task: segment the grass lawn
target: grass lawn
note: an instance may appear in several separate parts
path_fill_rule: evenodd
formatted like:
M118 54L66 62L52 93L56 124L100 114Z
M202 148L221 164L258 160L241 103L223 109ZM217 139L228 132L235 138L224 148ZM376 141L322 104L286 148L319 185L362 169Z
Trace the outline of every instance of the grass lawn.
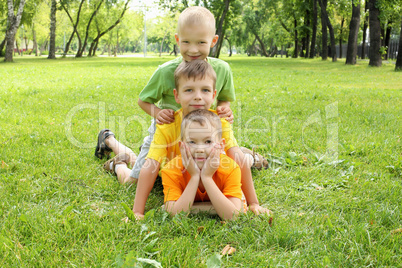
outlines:
M136 186L121 185L102 169L103 162L93 156L98 131L106 127L111 128L119 139L137 152L151 120L136 104L139 93L157 67L172 57L146 59L140 58L47 59L17 58L13 64L0 64L0 267L61 266L90 267L208 267L272 267L400 267L402 260L402 74L394 71L394 64L384 65L380 68L369 68L366 61L347 67L341 59L336 63L302 59L233 57L225 59L233 70L237 99L232 105L235 116L234 131L240 145L250 147L269 157L273 164L270 169L252 172L260 203L274 211L274 221L271 227L266 217L246 214L231 222L223 222L217 217L205 215L179 215L172 218L160 209L163 199L161 183L157 183L147 204L145 220L138 222L121 220L127 216L125 206L132 208ZM218 255L228 243L237 250L233 255Z

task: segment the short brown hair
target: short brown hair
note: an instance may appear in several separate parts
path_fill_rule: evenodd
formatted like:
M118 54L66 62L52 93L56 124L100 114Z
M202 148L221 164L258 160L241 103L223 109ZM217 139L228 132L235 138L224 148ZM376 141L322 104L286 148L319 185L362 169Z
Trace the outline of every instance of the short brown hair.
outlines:
M205 79L205 77L208 77L213 80L213 88L215 91L216 78L216 74L214 70L210 64L207 61L203 60L195 60L188 62L184 61L177 67L174 73L176 91L177 90L179 89L179 79L181 78L194 79Z
M203 7L199 6L193 6L187 8L179 15L178 22L177 33L180 34L180 29L181 31L182 27L189 26L197 25L197 26L201 25L205 26L211 30L211 34L215 34L216 29L215 28L215 19L213 14L207 9Z
M212 136L218 135L217 136L220 140L222 137L222 126L220 118L214 113L208 110L203 109L199 109L191 112L184 117L181 124L181 140L184 141L184 137L186 129L187 129L191 122L196 122L203 126L207 125L209 130L211 131ZM211 128L213 127L214 129Z

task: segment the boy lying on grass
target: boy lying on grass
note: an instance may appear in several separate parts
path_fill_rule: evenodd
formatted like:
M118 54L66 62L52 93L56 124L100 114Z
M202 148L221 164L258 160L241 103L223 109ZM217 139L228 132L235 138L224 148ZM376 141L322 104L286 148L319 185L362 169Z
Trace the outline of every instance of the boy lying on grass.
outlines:
M201 109L193 111L186 115L183 120L181 126L181 135L180 148L181 156L177 156L168 163L162 170L162 182L164 190L164 195L165 209L173 215L180 212L194 211L208 211L212 213L216 213L223 219L231 219L241 211L242 204L241 203L242 194L241 185L241 172L240 168L235 161L222 153L224 148L225 141L222 137L222 126L219 117L211 111ZM204 205L196 202L206 202Z
M192 111L201 109L208 110L213 103L216 95L216 73L210 64L207 61L198 59L188 62L183 61L177 68L174 73L176 88L173 90L176 102L180 104L182 108L174 113L174 122L169 124L157 125L155 133L145 162L141 169L134 202L133 211L138 219L143 218L145 209L145 203L158 175L160 169L165 161L169 161L180 154L179 142L180 138L182 118ZM252 158L246 158L244 154L237 144L230 123L225 119L221 119L222 127L222 135L225 140L225 153L239 165L241 172L241 177L242 189L250 209L257 215L261 213L271 214L271 211L259 205L251 175ZM130 170L126 167L130 164L130 154L126 152L131 150L118 146L112 146L116 156L105 163L104 168L118 174L118 178L121 183L126 183L120 179ZM121 178L119 174L123 175Z

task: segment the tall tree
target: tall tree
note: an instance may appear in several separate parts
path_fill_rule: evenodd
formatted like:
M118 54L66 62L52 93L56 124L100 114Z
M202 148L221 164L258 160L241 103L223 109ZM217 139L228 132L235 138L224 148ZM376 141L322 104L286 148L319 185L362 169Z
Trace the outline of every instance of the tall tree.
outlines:
M313 2L313 13L312 36L310 54L309 58L314 58L315 52L316 41L317 27L317 0L312 0Z
M254 35L256 40L259 42L260 46L261 54L266 57L268 57L269 56L267 51L263 40L259 33L261 28L261 23L264 18L263 19L262 13L261 15L258 9L256 9L252 4L249 8L248 6L244 11L243 18L248 30Z
M92 13L87 24L85 37L84 42L81 47L80 46L77 50L76 57L82 57L87 45L88 39L90 32L90 27L93 20L100 8L104 1L105 0L100 0L98 4L97 6L96 4L96 8Z
M365 52L366 44L366 40L368 25L368 18L369 5L368 0L365 0L365 7L363 31L362 52L361 50L361 59L365 59Z
M395 70L400 71L402 71L402 19L401 21L401 27L399 41L399 45L398 49L399 53L398 52L397 58Z
M224 25L225 19L227 15L229 8L230 0L224 0L222 13L221 14L219 18L218 22L216 26L216 33L219 37L218 42L218 44L213 47L211 52L210 55L214 57L218 57L224 38Z
M94 39L90 46L89 53L88 51L88 56L95 56L95 54L100 38L110 31L119 24L125 13L128 8L128 3L129 5L130 0L127 0L120 15L115 22L111 25L105 30L104 31L100 31L98 27L97 35Z
M337 61L336 50L335 43L335 39L334 30L329 18L327 10L327 0L319 0L319 1L321 8L321 13L325 21L330 33L331 51L332 57L332 61L335 62ZM323 30L324 32L324 27Z
M370 57L369 65L378 67L382 65L382 60L380 51L381 43L381 29L380 20L379 15L380 17L380 11L378 7L378 0L369 0L369 26L370 38L370 42L369 59Z
M50 23L50 33L49 50L48 59L54 59L56 58L55 54L56 50L56 44L55 46L56 40L56 18L57 4L56 0L52 0L51 3Z
M80 44L78 45L80 48L82 43L81 38L77 29L80 19L81 12L83 4L85 0L81 0L79 5L76 17L76 19L75 23L67 7L68 1L64 0L60 2L61 7L63 8L68 16L69 19L73 26L73 30L71 35L70 36L64 49L63 56L66 56L68 52L72 41L75 34L77 35L78 43Z
M18 10L16 16L14 13L14 7L13 0L7 0L8 13L7 22L6 41L7 42L5 56L5 62L12 62L13 60L14 42L16 33L20 24L23 11L25 3L25 0L20 0L20 2Z
M353 65L356 64L357 48L358 35L360 23L360 0L352 0L352 16L349 28L349 34L347 51L346 60L345 64L349 64Z
M328 56L328 38L327 21L325 17L325 12L326 8L327 0L318 0L319 4L320 4L321 14L322 42L322 55L321 53L322 60L327 60ZM324 5L324 9L323 7Z

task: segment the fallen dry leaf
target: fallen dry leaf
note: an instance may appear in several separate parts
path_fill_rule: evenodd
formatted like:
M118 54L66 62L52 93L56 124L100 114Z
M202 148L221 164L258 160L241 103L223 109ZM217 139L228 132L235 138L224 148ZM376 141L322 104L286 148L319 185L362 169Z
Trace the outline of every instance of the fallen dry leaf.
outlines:
M223 249L221 253L222 255L226 255L228 252L230 248L230 245L226 245Z
M2 159L1 164L1 168L4 169L8 167L8 163L7 165Z
M230 248L227 254L230 255L231 255L237 250L235 248L231 247Z
M392 230L391 233L391 234L395 235L393 234L397 234L402 233L402 228L397 228L399 229Z
M126 217L120 220L124 222L127 223L130 221L128 217Z
M224 255L232 255L235 251L236 253L236 249L230 246L231 245L226 245L223 249L221 254Z
M203 226L199 226L197 229L198 234L199 233L204 231L205 227Z

